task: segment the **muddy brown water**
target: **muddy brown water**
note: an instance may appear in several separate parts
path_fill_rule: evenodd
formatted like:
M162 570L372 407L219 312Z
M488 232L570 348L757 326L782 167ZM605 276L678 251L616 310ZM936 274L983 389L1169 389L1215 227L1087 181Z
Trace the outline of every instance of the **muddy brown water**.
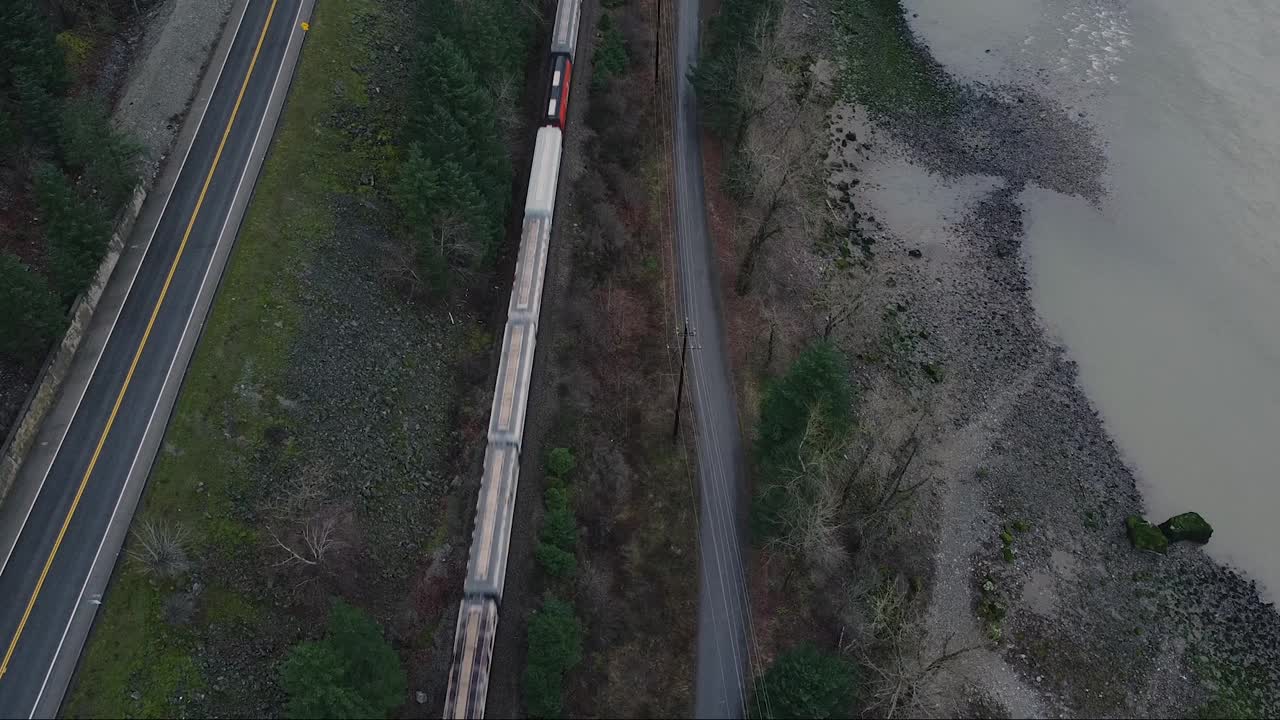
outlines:
M1026 227L1025 249L1036 307L1046 327L1078 363L1081 382L1137 476L1150 513L1157 520L1191 508L1202 513L1217 529L1208 551L1260 581L1274 598L1280 588L1280 383L1280 3L1269 0L904 0L913 29L940 62L958 78L995 84L1013 83L1045 93L1092 126L1107 158L1105 198L1095 204L1031 185L1020 196Z

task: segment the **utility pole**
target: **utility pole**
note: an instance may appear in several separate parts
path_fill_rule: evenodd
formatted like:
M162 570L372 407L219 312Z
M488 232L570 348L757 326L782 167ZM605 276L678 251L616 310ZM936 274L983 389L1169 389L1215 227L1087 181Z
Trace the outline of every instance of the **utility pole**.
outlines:
M672 438L673 444L678 438L678 433L680 422L685 370L686 361L690 335L688 319L686 317L682 334L682 346L678 385Z

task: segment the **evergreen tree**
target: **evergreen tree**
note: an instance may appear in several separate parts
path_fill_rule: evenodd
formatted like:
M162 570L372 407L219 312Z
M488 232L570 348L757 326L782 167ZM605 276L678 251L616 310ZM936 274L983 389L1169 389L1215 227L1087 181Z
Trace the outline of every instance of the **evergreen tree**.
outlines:
M106 251L110 233L110 224L96 206L79 198L62 172L52 165L43 163L35 169L35 194L48 239L48 251L54 287L65 303L70 303L91 281Z
M90 99L71 99L65 102L60 118L58 136L60 153L68 166L83 173L84 178L96 192L97 201L107 214L113 214L128 198L138 178L136 160L140 153L140 147L128 137L114 129L104 107Z
M21 73L30 81L50 95L55 96L63 93L68 80L62 51L57 46L54 33L47 20L39 13L33 0L0 0L0 56L6 60L0 67L0 91L8 92L16 86L15 76Z
M383 637L381 628L371 617L339 600L332 604L327 637L318 642L303 642L292 649L282 668L282 684L289 696L288 715L295 718L381 718L403 703L406 690L405 674L396 653Z
M563 678L581 661L581 627L570 604L550 596L530 618L528 632L528 662L524 676L526 707L532 717L558 717L562 715L563 693Z
M490 92L482 83L459 46L447 37L437 36L423 51L415 68L411 94L409 135L412 140L422 142L428 157L438 160L452 159L468 170L474 185L487 200L487 212L502 215L508 206L512 170L499 134L496 111Z
M573 551L576 546L577 535L576 520L570 504L568 491L564 488L550 487L544 492L544 500L546 511L540 536L542 542L569 552Z
M855 666L839 656L823 653L806 644L779 657L755 683L750 715L754 718L822 718L850 717L855 694Z
M852 421L854 394L849 379L847 361L838 349L828 343L822 342L811 346L802 352L785 375L769 385L761 402L757 449L763 463L774 468L792 462L812 412L822 413L823 426L827 432L839 435L847 431Z
M61 332L65 323L63 307L42 277L22 264L18 258L7 252L0 252L0 308L5 308L0 314L0 354L21 361L29 361L38 357Z
M515 0L467 0L465 6L455 0L433 0L426 3L421 24L425 35L439 34L455 41L459 47L467 48L475 72L491 86L521 76L527 60L536 20L525 3Z
M4 61L0 66L0 105L10 106L9 111L20 123L27 135L49 143L55 137L57 128L58 98L65 92L68 80L62 51L57 47L53 31L32 0L0 0L0 56Z
M500 227L486 210L485 202L472 184L471 176L455 161L433 162L419 142L410 147L409 158L403 166L393 196L408 231L415 240L420 268L435 286L440 287L450 265L474 268L489 257Z
M769 384L760 404L760 417L755 449L760 475L751 508L751 529L761 539L776 537L783 528L788 511L805 499L784 481L793 472L800 456L801 442L811 427L819 437L808 437L807 451L812 451L847 435L853 422L854 391L849 380L847 363L841 352L827 342L812 345L801 353L785 375Z

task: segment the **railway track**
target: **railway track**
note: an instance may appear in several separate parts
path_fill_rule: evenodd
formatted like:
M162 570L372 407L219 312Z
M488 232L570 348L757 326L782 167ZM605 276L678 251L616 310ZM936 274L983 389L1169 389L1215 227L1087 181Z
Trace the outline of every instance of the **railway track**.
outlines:
M553 27L545 108L537 134L525 205L520 244L498 368L469 559L457 624L443 717L447 718L481 718L484 714L492 652L502 598L519 477L520 458L554 212L564 130L581 13L581 0L559 0Z

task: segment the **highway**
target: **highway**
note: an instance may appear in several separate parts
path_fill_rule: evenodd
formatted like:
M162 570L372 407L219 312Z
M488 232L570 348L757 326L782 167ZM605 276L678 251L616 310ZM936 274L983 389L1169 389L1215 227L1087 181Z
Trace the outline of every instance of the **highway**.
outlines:
M275 125L303 41L302 22L309 18L312 0L242 0L233 7L221 44L215 52L173 154L182 161L169 169L149 197L58 400L41 431L37 450L24 464L0 518L0 717L52 717L58 710L115 562L235 237Z
M744 455L728 359L713 249L707 226L706 203L696 96L687 76L697 60L700 10L698 0L679 0L676 23L674 134L676 205L676 260L681 314L689 321L692 336L688 364L691 395L696 420L698 473L700 493L699 532L700 584L696 654L695 715L701 718L743 718L750 684L748 614L744 565L746 492Z

